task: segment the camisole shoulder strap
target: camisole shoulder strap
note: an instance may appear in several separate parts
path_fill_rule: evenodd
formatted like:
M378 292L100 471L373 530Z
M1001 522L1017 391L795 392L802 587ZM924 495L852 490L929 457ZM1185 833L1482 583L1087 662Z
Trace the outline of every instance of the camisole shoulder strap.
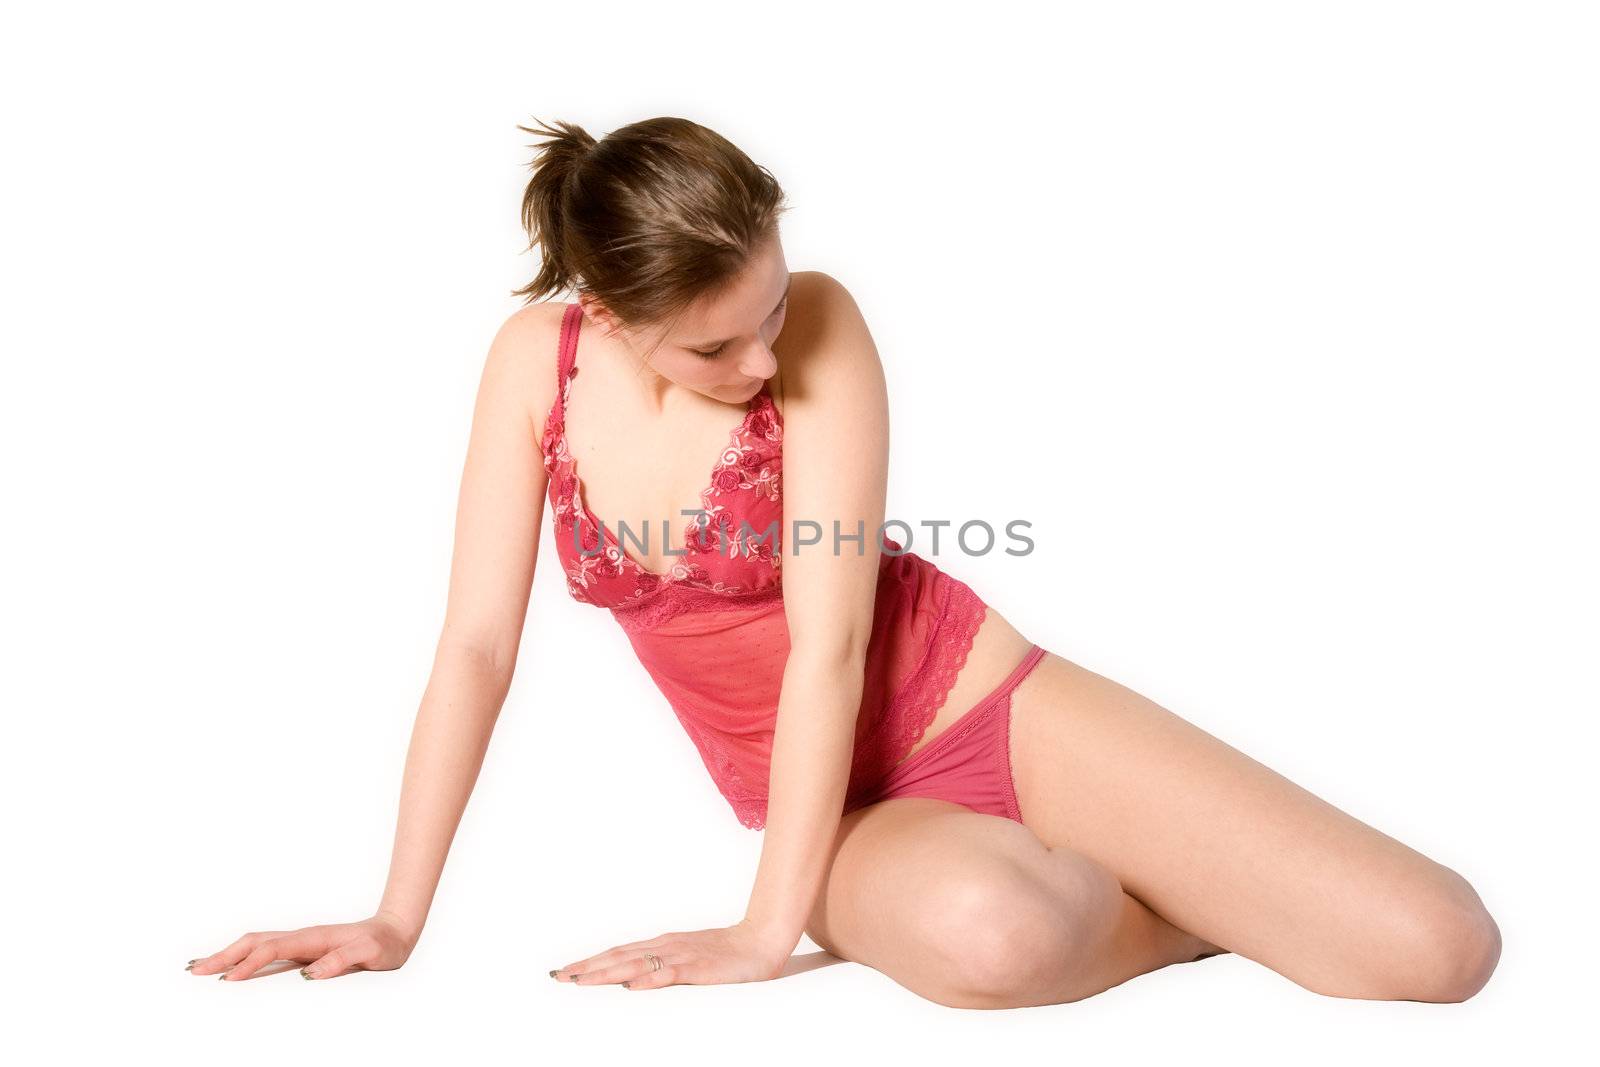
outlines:
M564 406L567 380L575 371L574 363L579 332L583 317L581 305L575 302L568 304L563 316L558 357L555 408L564 417Z

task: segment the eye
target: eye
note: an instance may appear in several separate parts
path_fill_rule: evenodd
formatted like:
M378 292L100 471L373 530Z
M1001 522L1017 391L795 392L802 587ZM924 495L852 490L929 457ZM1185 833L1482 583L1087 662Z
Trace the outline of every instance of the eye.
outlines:
M691 349L697 356L706 359L714 359L720 355L725 349L727 345L722 345L716 349L708 352L699 350ZM785 312L787 305L787 298L784 298L768 318L775 318Z

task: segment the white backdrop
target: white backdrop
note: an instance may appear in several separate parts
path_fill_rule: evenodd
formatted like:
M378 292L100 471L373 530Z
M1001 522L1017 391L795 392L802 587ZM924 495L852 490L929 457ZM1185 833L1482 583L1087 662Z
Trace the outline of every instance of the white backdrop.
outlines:
M1491 1062L1575 1038L1582 986L1592 987L1597 514L1597 28L1585 5L1526 3L803 5L645 4L572 5L39 5L7 18L3 349L3 667L8 1037L44 1061L151 1051L182 1064L369 1055L390 1062L802 1063L843 1054L954 1064L1006 1060ZM389 859L402 759L442 618L456 493L482 357L533 267L517 218L532 117L576 121L595 135L658 114L711 125L775 172L794 204L783 229L791 269L833 273L863 306L889 374L893 433L890 515L1032 521L1033 555L937 558L1040 644L1134 688L1471 880L1502 926L1505 955L1488 988L1459 1006L1321 998L1238 956L1164 970L1074 1005L986 1013L937 1007L858 964L829 965L770 983L632 992L556 985L546 970L627 940L739 919L761 839L738 825L609 615L568 600L546 537L517 675L421 943L404 969L308 984L294 970L231 985L181 969L247 931L359 919L377 904Z

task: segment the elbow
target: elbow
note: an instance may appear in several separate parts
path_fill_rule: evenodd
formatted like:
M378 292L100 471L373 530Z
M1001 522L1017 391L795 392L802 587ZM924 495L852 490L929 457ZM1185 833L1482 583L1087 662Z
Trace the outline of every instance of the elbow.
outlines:
M821 671L841 676L863 672L871 634L867 631L839 628L829 633L791 640L789 661L809 666Z
M468 663L498 677L503 677L508 683L514 672L518 654L518 645L513 642L479 642L445 639L440 640L436 650L436 663L442 659Z

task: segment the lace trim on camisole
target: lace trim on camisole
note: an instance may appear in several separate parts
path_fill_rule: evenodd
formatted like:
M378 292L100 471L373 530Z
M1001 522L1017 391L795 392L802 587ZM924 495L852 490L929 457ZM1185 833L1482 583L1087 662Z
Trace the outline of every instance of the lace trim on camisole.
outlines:
M711 708L718 698L696 694L706 679L683 673L683 659L698 642L726 640L732 633L777 649L788 633L782 615L781 542L745 545L730 563L698 553L696 541L731 518L781 519L782 416L765 392L756 395L711 476L710 521L685 531L691 569L671 578L648 571L614 546L601 558L577 558L569 543L557 549L567 560L568 590L575 598L608 607L635 645L642 661L677 698L667 701L742 825L757 830L765 827L770 784L752 756L771 743L772 696L749 708L751 717L725 731L712 723L727 707ZM938 573L916 598L931 594L939 606L926 640L916 667L904 674L892 697L861 712L874 718L858 725L848 795L857 797L903 761L928 730L965 665L988 608L975 592L956 577L920 562ZM557 536L571 538L575 523L586 547L592 550L598 526L588 508L565 436L566 401L577 366L574 359L582 309L572 304L564 317L556 399L540 443L549 473ZM757 690L776 689L774 679L763 676ZM904 631L891 628L889 640L904 640ZM915 606L897 604L889 610L916 610ZM683 618L704 613L711 622ZM701 559L714 568L702 574Z
M676 583L665 586L656 596L642 598L611 608L613 616L624 630L631 633L648 632L681 615L703 610L726 610L764 606L783 600L782 585L773 585L746 592L717 591L686 583Z
M939 619L922 664L913 672L884 715L874 743L868 749L869 759L857 761L875 769L881 767L889 769L899 764L926 732L945 702L968 658L978 630L986 617L987 606L969 586L949 574L940 572L948 590Z

